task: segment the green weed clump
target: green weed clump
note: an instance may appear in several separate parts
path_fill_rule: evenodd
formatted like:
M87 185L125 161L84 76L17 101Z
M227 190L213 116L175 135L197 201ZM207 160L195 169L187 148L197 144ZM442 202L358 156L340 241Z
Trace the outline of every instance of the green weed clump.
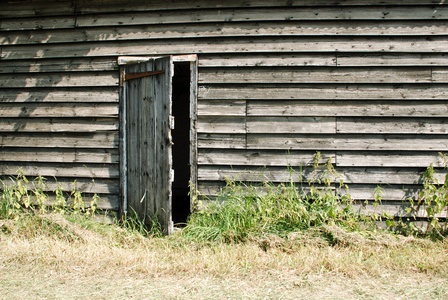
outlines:
M88 206L84 203L85 199L82 194L77 188L77 183L75 179L74 184L74 188L68 195L64 192L59 184L54 191L54 199L51 200L46 190L46 179L40 175L30 182L20 169L16 178L11 178L7 181L0 180L0 219L18 219L22 214L31 214L44 213L50 210L62 213L77 214L94 215L97 211L97 204L99 197L97 194L93 195Z
M305 186L299 186L292 180L285 184L276 185L266 182L261 185L249 184L227 180L227 184L217 201L212 202L206 209L195 211L190 217L187 225L182 234L190 239L211 241L242 242L268 234L272 234L284 237L292 232L326 224L334 224L344 226L355 226L362 218L355 214L351 207L350 195L346 194L341 197L339 190L346 187L335 170L330 159L324 166L323 171L319 166L320 153L317 153L313 173ZM290 176L295 171L290 167ZM303 173L298 173L300 178ZM335 187L333 182L337 182Z

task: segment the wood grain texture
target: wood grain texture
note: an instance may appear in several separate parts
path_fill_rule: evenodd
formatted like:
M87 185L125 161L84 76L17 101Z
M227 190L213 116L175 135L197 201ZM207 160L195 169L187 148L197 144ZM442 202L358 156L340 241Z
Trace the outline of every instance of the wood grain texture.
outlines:
M0 132L11 132L9 133L18 132L87 132L110 131L117 131L119 127L115 118L84 118L80 119L62 118L41 118L37 119L23 118L2 118L0 121Z
M7 74L0 74L0 88L17 88L40 87L78 87L89 86L93 87L110 86L118 86L118 72L95 72L57 73L51 72L53 73L43 73Z
M379 100L383 99L394 100L425 100L438 99L442 100L448 98L448 92L446 87L441 85L433 86L427 85L423 86L419 85L413 85L395 86L386 84L373 87L369 85L333 85L313 86L309 85L279 86L271 86L264 84L265 85L220 86L200 86L198 95L199 99L209 99L236 100L251 99L258 100L262 99L271 100L277 99L282 100L313 100L320 99L325 100L329 99L338 100Z
M3 148L0 154L0 161L19 162L39 162L68 163L94 163L103 164L110 163L117 164L119 161L118 153L117 149L53 149L37 148L33 149L19 148Z
M110 87L106 88L102 87L95 87L94 89L90 88L85 88L67 89L63 88L53 89L27 89L2 89L0 95L0 101L5 104L18 103L47 103L51 102L68 103L112 103L118 103L118 87Z
M124 24L120 26L62 29L56 31L51 29L14 31L14 33L6 33L0 34L0 45L21 45L67 43L95 42L102 41L170 39L196 38L250 37L301 36L430 36L445 35L448 29L448 22L439 20L409 21L385 21L380 23L373 21L292 21L272 21L254 22L224 22L202 23L166 24L140 25L128 26Z
M381 117L443 117L448 113L448 104L441 99L441 101L415 101L410 100L404 101L396 101L392 100L384 101L348 101L338 100L329 101L325 100L321 101L304 100L272 101L247 101L247 116L317 116L372 117L376 116Z
M116 103L70 103L35 103L22 102L18 103L1 103L0 117L6 118L45 117L118 117L118 107Z
M119 173L117 165L85 165L49 163L42 164L30 163L25 164L1 163L0 166L0 175L4 175L17 174L18 170L22 171L25 176L36 176L40 175L46 177L64 177L79 178L83 177L92 178L119 178Z
M253 37L249 38L243 37L204 39L145 40L98 42L85 44L81 43L67 44L49 44L44 48L38 45L23 45L3 46L0 59L16 59L86 57L129 55L157 55L203 53L233 53L250 52L261 53L284 52L359 52L372 53L376 52L395 53L415 53L426 52L445 53L448 46L448 41L443 37L434 36L430 38L422 37L330 37L283 37L259 38Z
M47 134L49 133L17 133L13 135L6 133L0 134L0 147L29 148L81 148L98 149L100 148L105 149L118 148L118 132L108 132L106 133L79 133L75 134L57 133Z

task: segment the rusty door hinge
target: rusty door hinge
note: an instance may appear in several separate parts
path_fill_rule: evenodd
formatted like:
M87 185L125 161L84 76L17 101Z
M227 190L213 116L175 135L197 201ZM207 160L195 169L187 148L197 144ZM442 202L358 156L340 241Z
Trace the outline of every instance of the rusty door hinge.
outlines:
M157 71L141 72L137 73L133 73L125 74L124 79L125 81L128 80L145 77L147 76L151 76L165 73L165 71L163 70L159 70Z

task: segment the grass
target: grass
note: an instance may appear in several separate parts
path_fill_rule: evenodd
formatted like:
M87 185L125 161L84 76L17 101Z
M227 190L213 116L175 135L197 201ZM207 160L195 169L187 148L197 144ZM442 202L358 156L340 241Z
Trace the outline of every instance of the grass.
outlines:
M310 297L314 299L357 299L361 298L380 299L400 298L413 299L446 299L448 295L448 240L439 236L402 235L375 227L371 219L355 215L350 208L350 197L339 197L337 189L345 186L341 181L335 189L332 184L339 181L330 161L319 173L323 175L310 181L306 187L297 186L292 182L278 186L267 183L257 186L228 182L227 188L221 196L226 202L216 202L207 209L193 213L186 226L167 238L161 235L156 222L153 228L147 229L136 217L126 216L123 223L107 224L92 221L93 210L80 206L81 201L70 201L60 198L56 207L47 207L38 181L31 191L25 187L26 178L20 174L13 186L4 187L0 202L0 287L2 299L45 299L121 299L126 298L149 299L209 299L214 298L237 299L294 299ZM432 195L437 194L438 187L431 185Z

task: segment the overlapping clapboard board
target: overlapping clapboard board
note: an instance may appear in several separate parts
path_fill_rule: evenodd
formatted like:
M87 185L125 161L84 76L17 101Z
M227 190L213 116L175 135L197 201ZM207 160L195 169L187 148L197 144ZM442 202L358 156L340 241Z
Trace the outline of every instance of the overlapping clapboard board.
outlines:
M376 3L369 1L261 1L152 1L150 7L143 1L117 1L68 1L27 2L2 4L0 30L1 153L1 174L8 174L23 166L26 174L60 178L67 189L76 177L85 190L109 195L103 207L118 208L118 69L116 61L118 55L199 54L198 135L198 184L204 194L214 195L226 177L252 181L269 180L275 182L287 181L286 165L308 170L315 151L321 151L325 160L331 158L356 199L372 199L373 187L384 183L387 200L400 200L414 193L424 167L432 163L440 168L442 162L436 153L447 150L448 76L448 6L440 1L409 1L389 0Z

